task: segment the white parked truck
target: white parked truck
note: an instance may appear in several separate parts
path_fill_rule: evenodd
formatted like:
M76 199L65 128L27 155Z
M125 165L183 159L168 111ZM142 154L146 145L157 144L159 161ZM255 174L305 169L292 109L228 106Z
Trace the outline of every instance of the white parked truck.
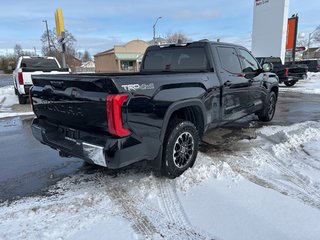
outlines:
M69 74L69 68L62 68L56 58L52 57L38 57L22 56L17 60L17 65L13 73L13 81L15 93L18 97L20 104L26 104L29 94L29 90L32 85L32 81L31 76L33 75L48 74Z

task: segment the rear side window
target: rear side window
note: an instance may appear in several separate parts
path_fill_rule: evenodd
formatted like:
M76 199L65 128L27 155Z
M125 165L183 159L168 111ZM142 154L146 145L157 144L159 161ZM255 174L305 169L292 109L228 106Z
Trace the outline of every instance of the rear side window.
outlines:
M208 62L204 48L194 47L195 48L179 47L174 48L164 48L153 50L147 51L144 62L143 70L150 71L208 71Z
M246 73L247 72L254 72L258 70L259 68L259 66L257 62L253 56L247 51L243 49L240 49L241 58L243 66L242 72ZM281 64L281 59L280 62Z
M20 67L34 68L59 68L59 67L55 59L50 59L36 58L32 58L30 59L22 59Z
M217 49L221 64L224 69L229 72L234 73L241 73L241 68L239 59L236 52L235 48L229 47L217 47Z

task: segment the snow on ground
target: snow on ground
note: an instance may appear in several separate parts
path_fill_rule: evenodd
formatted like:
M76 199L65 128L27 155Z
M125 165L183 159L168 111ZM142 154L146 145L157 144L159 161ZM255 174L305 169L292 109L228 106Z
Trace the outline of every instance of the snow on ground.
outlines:
M31 109L27 111L22 111L16 112L18 111L12 111L12 106L18 104L18 99L16 95L14 93L14 89L13 85L8 85L10 86L0 87L0 118L20 116L25 115L33 115L33 113L31 110Z
M320 122L306 122L288 126L267 126L255 130L255 137L249 140L239 140L230 145L224 151L213 146L205 153L200 153L193 168L175 180L171 180L153 176L151 172L142 172L138 170L124 170L116 175L112 172L100 169L90 173L79 173L64 179L50 189L48 196L27 198L11 203L0 204L0 239L170 239L313 239L319 239L320 232Z
M310 72L308 72L308 76L306 80L301 80L297 82L294 86L290 87L282 87L281 86L280 91L287 92L295 92L311 94L320 94L320 72L316 73Z

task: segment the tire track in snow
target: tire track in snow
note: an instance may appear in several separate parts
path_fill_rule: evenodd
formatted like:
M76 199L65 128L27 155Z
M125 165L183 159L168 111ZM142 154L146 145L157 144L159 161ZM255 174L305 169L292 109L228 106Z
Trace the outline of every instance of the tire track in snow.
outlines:
M138 234L142 236L146 239L152 239L153 236L157 231L156 227L154 226L146 215L140 211L134 206L138 204L131 198L131 197L127 192L126 190L120 187L116 188L114 188L108 191L108 194L113 201L120 207L125 217L126 218L132 222L133 222L133 228Z
M320 183L318 179L320 166L320 159L315 158L304 150L304 145L312 141L320 141L320 122L305 122L285 127L275 126L265 127L257 131L257 139L253 139L248 141L236 141L226 149L216 148L214 145L210 144L213 148L206 153L213 159L218 159L225 162L231 167L233 171L241 175L250 181L255 183L261 186L273 189L285 195L288 195L298 199L312 206L320 209Z
M269 164L277 169L282 173L284 177L288 179L290 183L292 183L298 187L298 189L292 189L302 200L318 208L320 208L320 198L319 189L314 187L306 182L306 180L302 178L300 174L297 172L288 168L288 166L284 165L282 160L274 156L270 153L263 150L264 149L259 149L255 148L254 150L261 159L263 159ZM303 191L299 190L299 188L305 191L307 192L305 194ZM294 195L296 194L289 193L289 195Z
M130 221L135 232L144 239L153 239L157 237L164 239L181 239L207 240L215 238L199 230L192 227L188 221L177 196L171 185L167 183L166 184L164 179L157 179L153 178L151 183L156 191L158 192L158 201L165 212L164 214L160 209L151 206L138 195L134 194L135 195L130 194L125 188L120 186L107 189L107 194L120 210L124 217Z
M157 183L160 196L160 204L164 210L169 221L174 224L174 226L181 230L178 235L172 236L172 239L214 239L214 237L210 236L202 231L194 228L190 223L184 211L176 192L175 182L171 180L160 179Z

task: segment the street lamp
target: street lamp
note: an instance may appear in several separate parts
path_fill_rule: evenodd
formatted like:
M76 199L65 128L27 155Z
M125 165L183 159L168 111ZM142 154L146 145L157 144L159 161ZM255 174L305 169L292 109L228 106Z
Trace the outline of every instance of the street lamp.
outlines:
M319 30L320 30L320 24L315 30L310 33L309 32L308 45L308 58L310 58L309 53L310 43L312 34L313 34Z
M51 55L51 47L49 33L47 20L43 20L42 22L45 22L46 26L47 37L48 43L49 54Z
M162 18L161 16L157 18L153 26L153 43L155 46L155 32L156 34L155 28L158 21L158 20Z

